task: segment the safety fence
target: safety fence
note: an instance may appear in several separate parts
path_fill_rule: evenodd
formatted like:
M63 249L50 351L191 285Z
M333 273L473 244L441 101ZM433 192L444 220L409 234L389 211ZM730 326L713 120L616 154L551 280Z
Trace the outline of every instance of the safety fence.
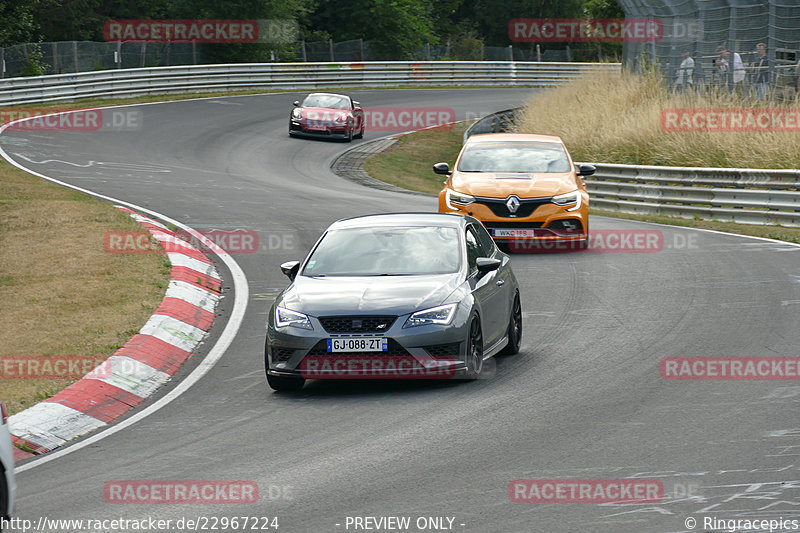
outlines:
M413 62L286 63L227 64L125 69L31 77L0 79L0 106L64 101L90 97L116 97L177 92L190 92L256 89L312 89L336 87L345 88L413 86L486 85L549 87L564 83L591 72L620 72L620 63L598 63L421 61Z

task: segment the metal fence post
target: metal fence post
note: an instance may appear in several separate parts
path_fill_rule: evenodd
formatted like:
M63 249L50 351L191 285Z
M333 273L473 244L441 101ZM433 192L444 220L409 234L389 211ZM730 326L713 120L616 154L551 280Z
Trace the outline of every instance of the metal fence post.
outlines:
M141 56L140 61L140 65L142 68L146 66L146 41L143 41L141 47L141 53L140 51Z
M541 49L539 44L536 44L536 50L537 62L541 62L542 61L541 56Z
M77 41L72 41L73 54L74 60L74 72L78 73L79 69L78 53L77 46Z
M196 49L196 41L194 40L192 40L192 52L193 64L196 65L197 65Z
M364 62L364 55L363 38L359 38L359 39L360 61Z
M509 61L513 61L514 60L513 55L513 45L508 45L507 50L508 48L508 59Z
M4 48L0 46L0 78L4 78L5 76L6 67L5 63L4 54Z
M58 53L57 42L52 42L53 68L54 73L56 74L60 73L59 68Z
M329 46L330 60L331 62L335 61L334 54L334 50L333 43L332 39L329 39Z
M116 68L121 68L122 58L121 49L122 45L122 41L117 41L116 58L116 64L117 62Z
M304 40L301 40L302 60L303 62L307 62L307 56L305 42Z

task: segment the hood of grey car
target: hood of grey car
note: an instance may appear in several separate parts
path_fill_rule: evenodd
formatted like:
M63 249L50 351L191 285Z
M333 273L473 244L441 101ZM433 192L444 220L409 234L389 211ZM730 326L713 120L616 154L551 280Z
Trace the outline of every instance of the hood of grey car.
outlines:
M401 315L447 303L443 301L460 285L460 274L446 274L448 275L351 277L311 277L299 276L275 304L313 316L361 314Z

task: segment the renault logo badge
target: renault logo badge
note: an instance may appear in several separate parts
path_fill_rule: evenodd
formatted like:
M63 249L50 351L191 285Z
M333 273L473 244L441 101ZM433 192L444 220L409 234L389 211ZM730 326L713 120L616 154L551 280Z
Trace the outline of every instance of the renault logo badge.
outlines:
M520 207L521 203L518 197L514 195L512 195L507 198L506 206L510 214L515 214Z

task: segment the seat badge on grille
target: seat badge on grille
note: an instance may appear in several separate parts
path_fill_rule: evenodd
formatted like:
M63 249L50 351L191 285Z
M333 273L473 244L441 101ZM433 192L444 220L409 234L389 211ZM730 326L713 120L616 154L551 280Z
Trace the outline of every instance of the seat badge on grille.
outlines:
M506 205L508 212L512 214L516 213L519 208L521 204L519 199L516 195L512 195L507 198Z
M386 323L382 323L377 325L376 329L381 330L386 329L387 325Z

